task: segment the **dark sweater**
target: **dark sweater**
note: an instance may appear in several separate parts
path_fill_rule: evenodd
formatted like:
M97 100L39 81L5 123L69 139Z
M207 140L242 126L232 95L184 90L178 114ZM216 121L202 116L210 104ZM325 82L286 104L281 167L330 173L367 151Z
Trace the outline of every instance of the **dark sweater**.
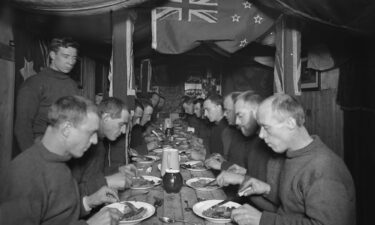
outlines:
M22 153L12 161L10 166L3 175L2 182L0 189L0 214L0 225L33 224L49 225L64 224L86 224L86 222L78 220L82 207L77 185L66 163L69 157L60 156L50 152L38 141L29 149Z
M107 148L106 150L105 145L109 145L107 141L102 139L98 139L98 143L96 145L92 145L85 153L82 157L77 159L73 159L68 162L69 167L71 168L73 177L75 178L78 184L81 196L86 196L90 195L99 190L102 186L106 186L107 184L104 174L104 163L106 156Z
M33 145L35 138L43 135L47 126L47 115L49 107L58 99L61 97L69 95L77 95L79 92L76 82L67 75L63 73L55 71L49 68L48 68L35 75L27 79L20 88L17 95L15 125L15 134L18 144L22 151L25 150Z
M343 161L326 146L322 143L318 137L314 136L314 141L304 148L294 151L288 151L286 155L286 160L281 175L279 195L281 200L281 205L276 213L264 212L261 217L260 225L277 225L281 224L296 225L310 225L314 224L335 225L355 225L355 192L352 178L348 170ZM275 191L271 187L271 192Z
M137 154L146 155L148 154L147 144L143 135L144 129L144 127L138 124L134 126L133 127L131 131L130 147L134 149L139 153Z
M208 150L206 154L206 157L213 153L218 153L222 155L224 155L223 146L222 133L224 129L228 126L227 120L223 117L217 124L214 124L211 128L210 135L208 141Z
M223 131L223 135L228 136L228 138L222 138L225 140L230 143L224 143L224 146L228 145L228 147L227 154L224 154L224 158L228 161L224 161L221 166L221 170L225 170L227 169L234 164L236 164L242 167L246 167L246 160L249 149L247 145L248 140L247 139L242 133L240 130L233 126L229 126Z

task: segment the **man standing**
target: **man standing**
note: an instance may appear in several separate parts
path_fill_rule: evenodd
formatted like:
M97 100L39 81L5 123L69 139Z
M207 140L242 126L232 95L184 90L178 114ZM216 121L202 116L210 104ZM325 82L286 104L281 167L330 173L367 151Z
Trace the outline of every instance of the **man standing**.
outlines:
M40 224L44 225L65 224L110 224L117 223L122 216L118 210L105 208L86 221L78 221L84 205L90 208L103 203L110 203L118 200L117 194L108 188L101 189L96 195L97 199L85 199L86 201L81 202L77 185L66 162L73 158L80 158L90 146L97 143L97 132L99 125L99 119L96 106L90 101L82 97L68 96L59 99L51 106L48 112L48 120L49 124L41 140L37 140L33 146L16 157L11 163L9 168L3 171L2 182L0 189L0 224L4 225L23 224Z
M67 38L56 38L51 41L49 48L50 66L39 73L31 77L24 82L20 88L17 95L15 126L15 134L17 142L21 150L23 151L32 146L35 139L43 135L47 126L47 112L50 106L58 99L63 96L80 94L76 82L69 77L68 74L73 68L77 59L77 54L78 44L71 39Z
M117 171L110 175L106 176L104 174L105 161L106 159L110 160L110 154L109 141L115 141L121 134L125 134L127 125L130 118L130 114L128 109L122 101L111 96L110 98L104 99L98 106L99 115L100 117L98 133L98 144L92 146L84 156L78 159L71 160L69 163L73 175L76 179L80 188L81 194L89 195L99 190L103 185L117 190L121 190L131 185L131 177L136 175L136 168L131 164L123 166L117 169ZM109 167L111 164L109 161Z
M316 136L310 136L304 125L305 115L302 106L291 96L284 94L275 94L262 102L257 112L257 120L261 127L259 135L276 153L287 155L281 173L279 193L275 193L274 186L253 178L247 180L242 184L245 195L279 195L281 204L276 212L265 211L261 212L249 205L244 205L237 209L232 211L232 217L239 225L296 224L355 225L355 192L352 178L343 161L335 154Z

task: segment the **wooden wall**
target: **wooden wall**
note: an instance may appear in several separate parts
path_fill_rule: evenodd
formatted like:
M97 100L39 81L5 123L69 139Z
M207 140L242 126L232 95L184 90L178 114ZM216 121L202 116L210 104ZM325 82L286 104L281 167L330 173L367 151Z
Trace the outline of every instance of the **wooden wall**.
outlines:
M306 126L310 133L311 134L317 134L321 138L324 143L340 156L343 157L344 155L343 142L343 112L337 104L336 101L336 97L337 89L327 89L327 90L304 92L302 94L299 98L303 105L306 110Z

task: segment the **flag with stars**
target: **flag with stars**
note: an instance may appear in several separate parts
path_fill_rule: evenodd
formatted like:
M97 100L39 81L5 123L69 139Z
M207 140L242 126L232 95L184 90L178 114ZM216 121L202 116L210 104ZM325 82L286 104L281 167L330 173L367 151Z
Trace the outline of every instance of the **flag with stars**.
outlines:
M185 52L198 46L203 42L210 42L214 44L227 52L232 53L247 46L251 42L255 40L269 30L274 23L274 19L261 11L253 4L249 1L245 0L169 0L163 5L152 10L152 47L159 52L169 54L177 54Z

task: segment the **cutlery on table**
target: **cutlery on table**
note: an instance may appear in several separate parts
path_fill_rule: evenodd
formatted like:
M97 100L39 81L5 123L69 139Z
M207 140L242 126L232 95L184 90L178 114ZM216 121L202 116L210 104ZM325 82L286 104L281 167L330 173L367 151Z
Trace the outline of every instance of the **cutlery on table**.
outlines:
M184 220L173 219L168 217L159 217L159 220L164 223L171 223L182 222L187 224L198 225L200 224L198 223L194 223L188 222Z
M213 180L202 186L203 187L205 187L217 185L217 182L215 178L214 180Z

